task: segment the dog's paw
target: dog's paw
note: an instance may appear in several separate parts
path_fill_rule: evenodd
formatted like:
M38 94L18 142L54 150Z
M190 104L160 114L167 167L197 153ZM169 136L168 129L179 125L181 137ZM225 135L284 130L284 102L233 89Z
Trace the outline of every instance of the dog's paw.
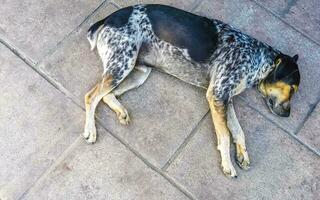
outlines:
M246 150L237 150L236 161L239 167L244 170L249 170L250 168L250 162L248 154Z
M85 130L83 134L83 136L87 143L92 144L96 142L97 135L96 130L96 128L94 127L92 128L85 128Z
M223 172L227 177L232 178L237 178L237 174L235 169L231 163L227 164L223 163L221 164Z
M250 163L247 152L243 153L245 154L237 154L237 159L236 157L237 163L241 169L242 168L244 170L249 170L250 168Z
M130 118L127 110L125 109L123 109L122 112L118 113L118 118L120 123L124 125L128 125L130 122Z

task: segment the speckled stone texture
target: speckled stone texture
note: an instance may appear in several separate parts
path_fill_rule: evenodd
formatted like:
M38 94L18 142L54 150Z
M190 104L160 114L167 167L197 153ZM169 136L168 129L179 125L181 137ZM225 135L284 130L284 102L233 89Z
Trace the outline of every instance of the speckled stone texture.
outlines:
M73 142L80 135L84 120L83 113L81 109L65 97L61 92L57 90L1 44L0 45L0 106L0 127L1 133L0 138L0 199L6 197L10 199L16 199L32 185L41 175Z
M318 152L320 152L320 105L319 103L311 115L308 119L303 126L301 131L299 132L297 136L304 142L307 144L308 144Z
M280 199L284 200L297 199L316 199L320 193L319 184L320 178L320 174L317 168L320 163L320 159L292 138L267 121L258 113L249 108L244 102L240 102L235 105L240 122L246 135L246 139L247 149L252 163L250 171L244 171L237 167L238 179L234 180L221 176L220 160L220 156L216 148L216 139L210 117L203 121L194 137L175 161L168 169L168 173L180 182L194 194L197 199L207 200L208 199L238 199L242 200L253 199ZM231 154L235 155L234 149Z
M257 0L255 1L271 10L289 24L315 40L320 44L320 9L319 11L320 5L320 1L316 0L310 0L306 1L302 0Z
M134 199L167 200L167 199L178 200L188 199L179 190L173 187L160 175L156 173L147 166L117 140L101 129L97 129L101 134L100 140L93 146L87 144L83 141L78 142L66 158L44 179L40 181L22 199L68 199L72 200L83 199L109 199L107 200Z
M4 37L3 39L8 40L27 55L32 61L36 63L57 46L58 41L59 42L69 33L75 28L80 25L82 21L98 7L102 0L69 0L71 1L57 0L44 1L34 0L0 0L0 15L1 18L0 23L0 34Z
M0 0L0 167L0 200L31 199L99 199L117 200L200 199L208 200L215 199L249 199L314 200L320 197L320 136L320 87L318 83L320 54L319 37L319 1L233 0L130 0L56 1L14 0L10 1ZM96 115L97 119L98 139L96 144L88 145L80 136L84 127L84 96L101 78L102 64L96 52L90 52L86 32L90 25L123 7L139 3L161 3L222 20L290 55L298 53L300 57L301 85L292 102L292 115L288 118L279 118L269 112L262 99L253 89L234 98L237 115L245 133L248 152L252 163L249 171L242 171L234 162L235 146L231 145L232 160L238 173L238 179L227 179L221 171L219 153L216 148L216 138L204 90L188 85L169 75L153 71L144 85L121 96L120 100L129 112L132 121L128 127L119 123L115 114L103 103L99 104Z

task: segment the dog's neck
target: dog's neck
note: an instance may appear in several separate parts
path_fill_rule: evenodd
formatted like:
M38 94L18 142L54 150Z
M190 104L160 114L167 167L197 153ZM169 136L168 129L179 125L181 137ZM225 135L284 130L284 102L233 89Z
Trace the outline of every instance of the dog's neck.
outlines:
M229 45L227 40L230 36L234 36L241 47L241 43L245 46L250 43L247 48L251 48L251 51L246 51L246 57L241 59L244 62L248 62L248 70L246 74L247 87L253 87L257 85L261 81L265 79L268 75L273 70L275 66L274 64L276 56L282 53L269 45L254 38L244 33L230 25L223 22L219 20L212 19L214 23L221 38L222 38L220 42L222 47L226 44ZM213 54L212 59L214 63L217 55ZM220 51L217 52L221 53Z
M260 51L256 53L255 58L256 56L256 66L257 68L256 73L254 77L252 77L252 86L255 86L265 79L274 69L275 67L275 62L276 56L280 54L280 51L277 50L266 44L261 42L261 44L265 47L261 48L260 47Z

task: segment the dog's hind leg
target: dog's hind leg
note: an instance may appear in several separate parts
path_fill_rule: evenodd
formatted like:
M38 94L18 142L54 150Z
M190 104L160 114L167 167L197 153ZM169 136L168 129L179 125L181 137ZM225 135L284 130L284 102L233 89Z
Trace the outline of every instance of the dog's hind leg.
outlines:
M235 111L234 106L232 101L230 101L228 105L227 118L227 122L228 126L233 138L233 142L234 142L236 146L237 156L236 155L237 164L243 169L248 170L250 166L250 163L248 154L246 149L244 133L238 120Z
M125 125L129 124L130 120L130 118L127 110L118 100L114 94L115 93L110 93L103 97L103 101L117 114L119 121L121 124Z
M108 94L123 81L126 76L131 72L135 65L136 60L138 53L138 47L134 44L130 45L134 45L136 50L132 50L131 57L127 56L125 57L121 54L114 54L111 59L105 62L105 66L106 66L102 81L93 88L90 92L86 94L85 98L86 116L85 130L83 134L84 137L88 143L94 143L96 140L96 133L95 120L94 116L96 108L101 99Z
M145 66L139 65L134 67L134 69L122 83L110 93L103 97L103 100L117 115L120 123L125 125L129 123L130 122L130 118L127 109L120 103L116 97L119 96L128 91L139 87L140 86L145 82L149 75L151 71L151 68Z
M143 84L146 81L150 74L152 69L151 68L144 65L137 65L127 78L116 88L113 92L116 97L120 96L126 92L133 89L137 88Z
M206 96L209 104L215 129L217 138L217 147L220 152L221 156L221 163L224 174L230 177L236 177L236 171L232 164L230 154L230 135L229 130L227 126L227 118L226 113L227 105L224 104L224 102L216 98L215 93L213 89L213 83L211 83L207 91Z
M83 135L83 136L86 140L89 143L94 143L96 140L96 131L94 115L95 114L95 110L99 102L106 94L110 93L115 86L112 75L108 75L103 78L103 80L99 83L85 95L85 100L86 116L85 129Z

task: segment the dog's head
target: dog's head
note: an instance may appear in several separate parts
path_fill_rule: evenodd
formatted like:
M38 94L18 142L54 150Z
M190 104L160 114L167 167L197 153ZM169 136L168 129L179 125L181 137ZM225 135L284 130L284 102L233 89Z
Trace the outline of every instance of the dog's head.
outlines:
M273 114L284 117L288 117L290 114L290 110L291 106L290 101L293 94L297 92L300 81L300 75L297 63L298 55L292 57L285 55L281 54L276 57L274 64L275 66L273 71L269 73L267 77L259 83L258 88L259 92L263 95L270 110Z

